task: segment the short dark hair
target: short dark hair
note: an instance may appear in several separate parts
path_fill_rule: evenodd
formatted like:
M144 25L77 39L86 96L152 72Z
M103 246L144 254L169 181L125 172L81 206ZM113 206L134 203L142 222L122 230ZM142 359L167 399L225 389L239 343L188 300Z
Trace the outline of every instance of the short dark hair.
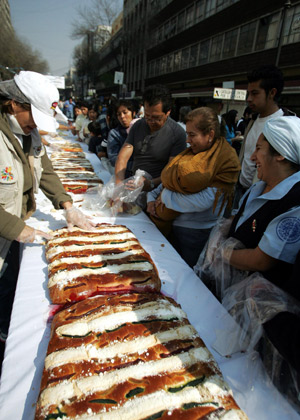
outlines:
M164 85L156 84L157 85L152 85L146 88L143 95L143 103L147 102L150 106L154 106L161 102L162 104L162 110L165 114L166 113L171 110L172 103L171 96L169 89L165 86Z
M99 116L99 109L98 105L94 104L90 104L88 107L88 111L92 110L95 111Z
M265 90L267 96L272 88L276 88L277 91L274 97L274 101L278 102L284 86L284 80L282 71L277 67L273 65L264 65L250 72L247 77L249 83L260 81L261 88Z
M135 105L131 100L121 99L115 105L115 109L116 113L118 112L118 108L121 106L123 106L128 109L128 110L132 112L132 117L134 113L135 114L136 114L136 110Z
M243 113L243 117L247 116L245 115L248 114L252 114L253 112L249 106L247 106L244 111Z
M95 121L88 124L88 130L92 133L96 135L94 136L98 136L102 134L101 126L99 122Z
M88 102L84 101L83 100L80 104L81 108L82 107L88 108L89 106Z

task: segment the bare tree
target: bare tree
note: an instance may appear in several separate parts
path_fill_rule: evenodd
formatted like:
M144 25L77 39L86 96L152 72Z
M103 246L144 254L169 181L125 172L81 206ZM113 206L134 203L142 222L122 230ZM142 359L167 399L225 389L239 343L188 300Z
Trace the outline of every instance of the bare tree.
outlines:
M93 0L91 7L86 6L82 6L78 8L78 19L73 22L73 30L71 34L71 39L79 39L84 37L87 33L96 31L99 25L103 25L110 26L114 20L120 12L122 5L122 0Z
M34 71L42 73L46 73L50 70L47 61L43 60L40 53L38 51L34 51L30 45L19 39L15 33L10 34L1 36L0 41L0 62L2 65L0 69L1 77L3 80L12 78L13 71L17 73L21 69Z
M74 21L72 25L74 29L71 34L71 39L85 39L85 43L75 48L73 57L77 75L83 80L84 76L88 86L94 86L96 78L99 59L98 53L94 48L95 42L103 45L107 39L107 32L110 33L110 29L105 30L104 26L110 27L122 9L123 1L121 0L92 0L92 6L82 6L78 8L78 19Z

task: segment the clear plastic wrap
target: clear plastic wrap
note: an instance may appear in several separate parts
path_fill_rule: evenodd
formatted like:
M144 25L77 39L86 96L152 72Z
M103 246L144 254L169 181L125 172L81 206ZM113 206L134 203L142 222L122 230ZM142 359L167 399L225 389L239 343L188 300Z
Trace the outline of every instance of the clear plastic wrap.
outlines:
M263 332L263 324L271 319L277 314L281 312L288 312L300 314L300 309L298 301L263 277L260 273L256 272L238 283L226 289L222 302L223 305L241 328L237 337L239 349L244 351L253 349L261 337Z
M213 346L220 354L226 355L230 355L238 351L250 353L257 349L260 353L263 363L268 374L273 383L277 388L292 404L296 410L300 412L300 402L298 397L300 394L300 373L292 366L291 361L284 357L278 350L268 335L268 331L270 327L266 330L264 326L268 321L273 320L271 329L274 331L279 328L284 328L279 322L274 322L274 317L282 312L285 321L285 327L292 320L284 315L293 314L298 316L294 318L294 323L299 322L300 310L300 303L287 293L263 277L260 273L256 272L238 283L226 289L222 303L233 318L237 325L231 324L230 328L217 332L217 339ZM289 346L289 343L283 342L281 337L281 346ZM292 341L296 338L290 335L290 340Z
M232 219L220 218L211 232L208 240L198 259L197 263L194 267L195 272L203 282L219 300L222 300L225 290L233 284L239 282L243 279L248 276L248 272L239 270L228 264L233 249L241 249L245 247L241 242L234 238L226 238L232 221Z
M143 179L145 172L141 170L137 170L134 176L129 178L118 184L115 183L115 176L113 175L105 186L101 187L92 188L88 190L84 197L84 201L82 208L86 210L90 210L98 212L103 215L114 216L119 213L124 213L135 214L139 213L141 209L136 202L142 190L144 184Z

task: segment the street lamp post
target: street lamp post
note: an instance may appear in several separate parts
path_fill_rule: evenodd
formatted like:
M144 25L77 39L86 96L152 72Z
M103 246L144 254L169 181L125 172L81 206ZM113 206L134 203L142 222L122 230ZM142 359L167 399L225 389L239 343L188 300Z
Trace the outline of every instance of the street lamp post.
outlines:
M282 11L282 17L280 30L279 35L278 49L277 50L275 65L278 67L280 58L281 50L283 42L283 34L286 17L286 13L287 11L291 6L291 2L290 0L286 0Z

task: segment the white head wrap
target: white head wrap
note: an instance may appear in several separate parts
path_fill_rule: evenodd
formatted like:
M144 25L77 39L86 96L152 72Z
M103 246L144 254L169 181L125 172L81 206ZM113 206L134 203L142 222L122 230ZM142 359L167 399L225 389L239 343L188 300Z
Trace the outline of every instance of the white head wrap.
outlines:
M279 154L288 160L297 164L300 164L300 119L295 116L282 116L275 118L271 119L266 122L263 129L263 133L266 139Z

